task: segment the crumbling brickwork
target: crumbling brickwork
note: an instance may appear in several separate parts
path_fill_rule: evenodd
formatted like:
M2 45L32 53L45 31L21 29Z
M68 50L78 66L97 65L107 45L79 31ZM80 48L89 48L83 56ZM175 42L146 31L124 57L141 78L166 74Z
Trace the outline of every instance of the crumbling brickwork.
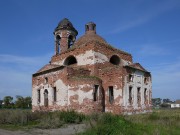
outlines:
M111 112L115 114L128 114L150 112L151 110L151 94L152 96L151 74L138 63L133 63L131 54L115 48L109 44L100 36L96 32L96 25L92 22L86 24L85 27L86 33L77 40L75 40L78 33L69 20L65 18L59 23L54 32L55 40L55 55L51 59L50 63L46 65L34 74L32 78L32 99L33 111L73 110L87 114L94 112Z

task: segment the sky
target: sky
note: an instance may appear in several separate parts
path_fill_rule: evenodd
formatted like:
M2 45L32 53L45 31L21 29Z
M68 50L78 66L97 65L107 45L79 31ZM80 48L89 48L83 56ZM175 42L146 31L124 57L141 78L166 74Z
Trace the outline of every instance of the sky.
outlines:
M54 37L53 33L55 28L63 18L67 18L72 22L74 27L78 30L78 34L77 38L81 37L85 31L85 24L92 21L96 24L97 33L103 37L108 43L119 49L123 50L132 54L134 62L138 62L146 69L152 73L152 88L153 98L169 98L172 100L180 99L180 0L75 0L21 0L0 0L0 78L0 99L9 95L15 97L16 95L27 96L31 96L32 78L32 74L34 73L50 61L51 57L54 53Z

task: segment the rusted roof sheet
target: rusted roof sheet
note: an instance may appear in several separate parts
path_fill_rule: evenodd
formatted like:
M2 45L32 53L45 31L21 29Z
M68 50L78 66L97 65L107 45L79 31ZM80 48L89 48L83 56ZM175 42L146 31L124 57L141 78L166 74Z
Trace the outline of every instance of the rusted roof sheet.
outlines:
M146 70L146 69L141 66L140 63L132 63L134 64L127 65L124 67L128 67L140 70L146 72L150 73Z
M51 64L46 64L46 65L36 72L37 73L38 73L48 70L58 67L59 67L59 65Z

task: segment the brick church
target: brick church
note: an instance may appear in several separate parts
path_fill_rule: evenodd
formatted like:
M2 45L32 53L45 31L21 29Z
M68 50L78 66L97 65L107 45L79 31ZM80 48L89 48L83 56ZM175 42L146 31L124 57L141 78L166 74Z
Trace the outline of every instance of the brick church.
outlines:
M92 22L87 23L85 26L85 34L76 40L78 32L69 20L65 18L57 26L54 31L55 46L55 53L48 64L32 75L32 111L37 111L73 110L87 114L94 112L111 112L115 114L129 114L150 112L151 110L152 85L151 74L138 63L133 63L132 55L126 52L113 47L104 39L96 33L96 24Z

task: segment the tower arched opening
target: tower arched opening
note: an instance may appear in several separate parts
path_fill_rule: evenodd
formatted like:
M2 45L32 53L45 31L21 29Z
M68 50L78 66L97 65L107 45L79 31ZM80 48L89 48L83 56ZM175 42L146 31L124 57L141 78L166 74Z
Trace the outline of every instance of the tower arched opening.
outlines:
M112 57L111 55L110 62L111 63L115 65L119 65L120 63L120 59L117 55L113 55Z
M64 62L64 65L68 66L69 65L76 64L77 62L76 58L74 56L70 56L66 58Z
M68 48L71 48L74 43L74 39L72 35L69 35L68 40Z
M60 42L61 38L58 34L56 37L56 54L59 54L60 52Z

